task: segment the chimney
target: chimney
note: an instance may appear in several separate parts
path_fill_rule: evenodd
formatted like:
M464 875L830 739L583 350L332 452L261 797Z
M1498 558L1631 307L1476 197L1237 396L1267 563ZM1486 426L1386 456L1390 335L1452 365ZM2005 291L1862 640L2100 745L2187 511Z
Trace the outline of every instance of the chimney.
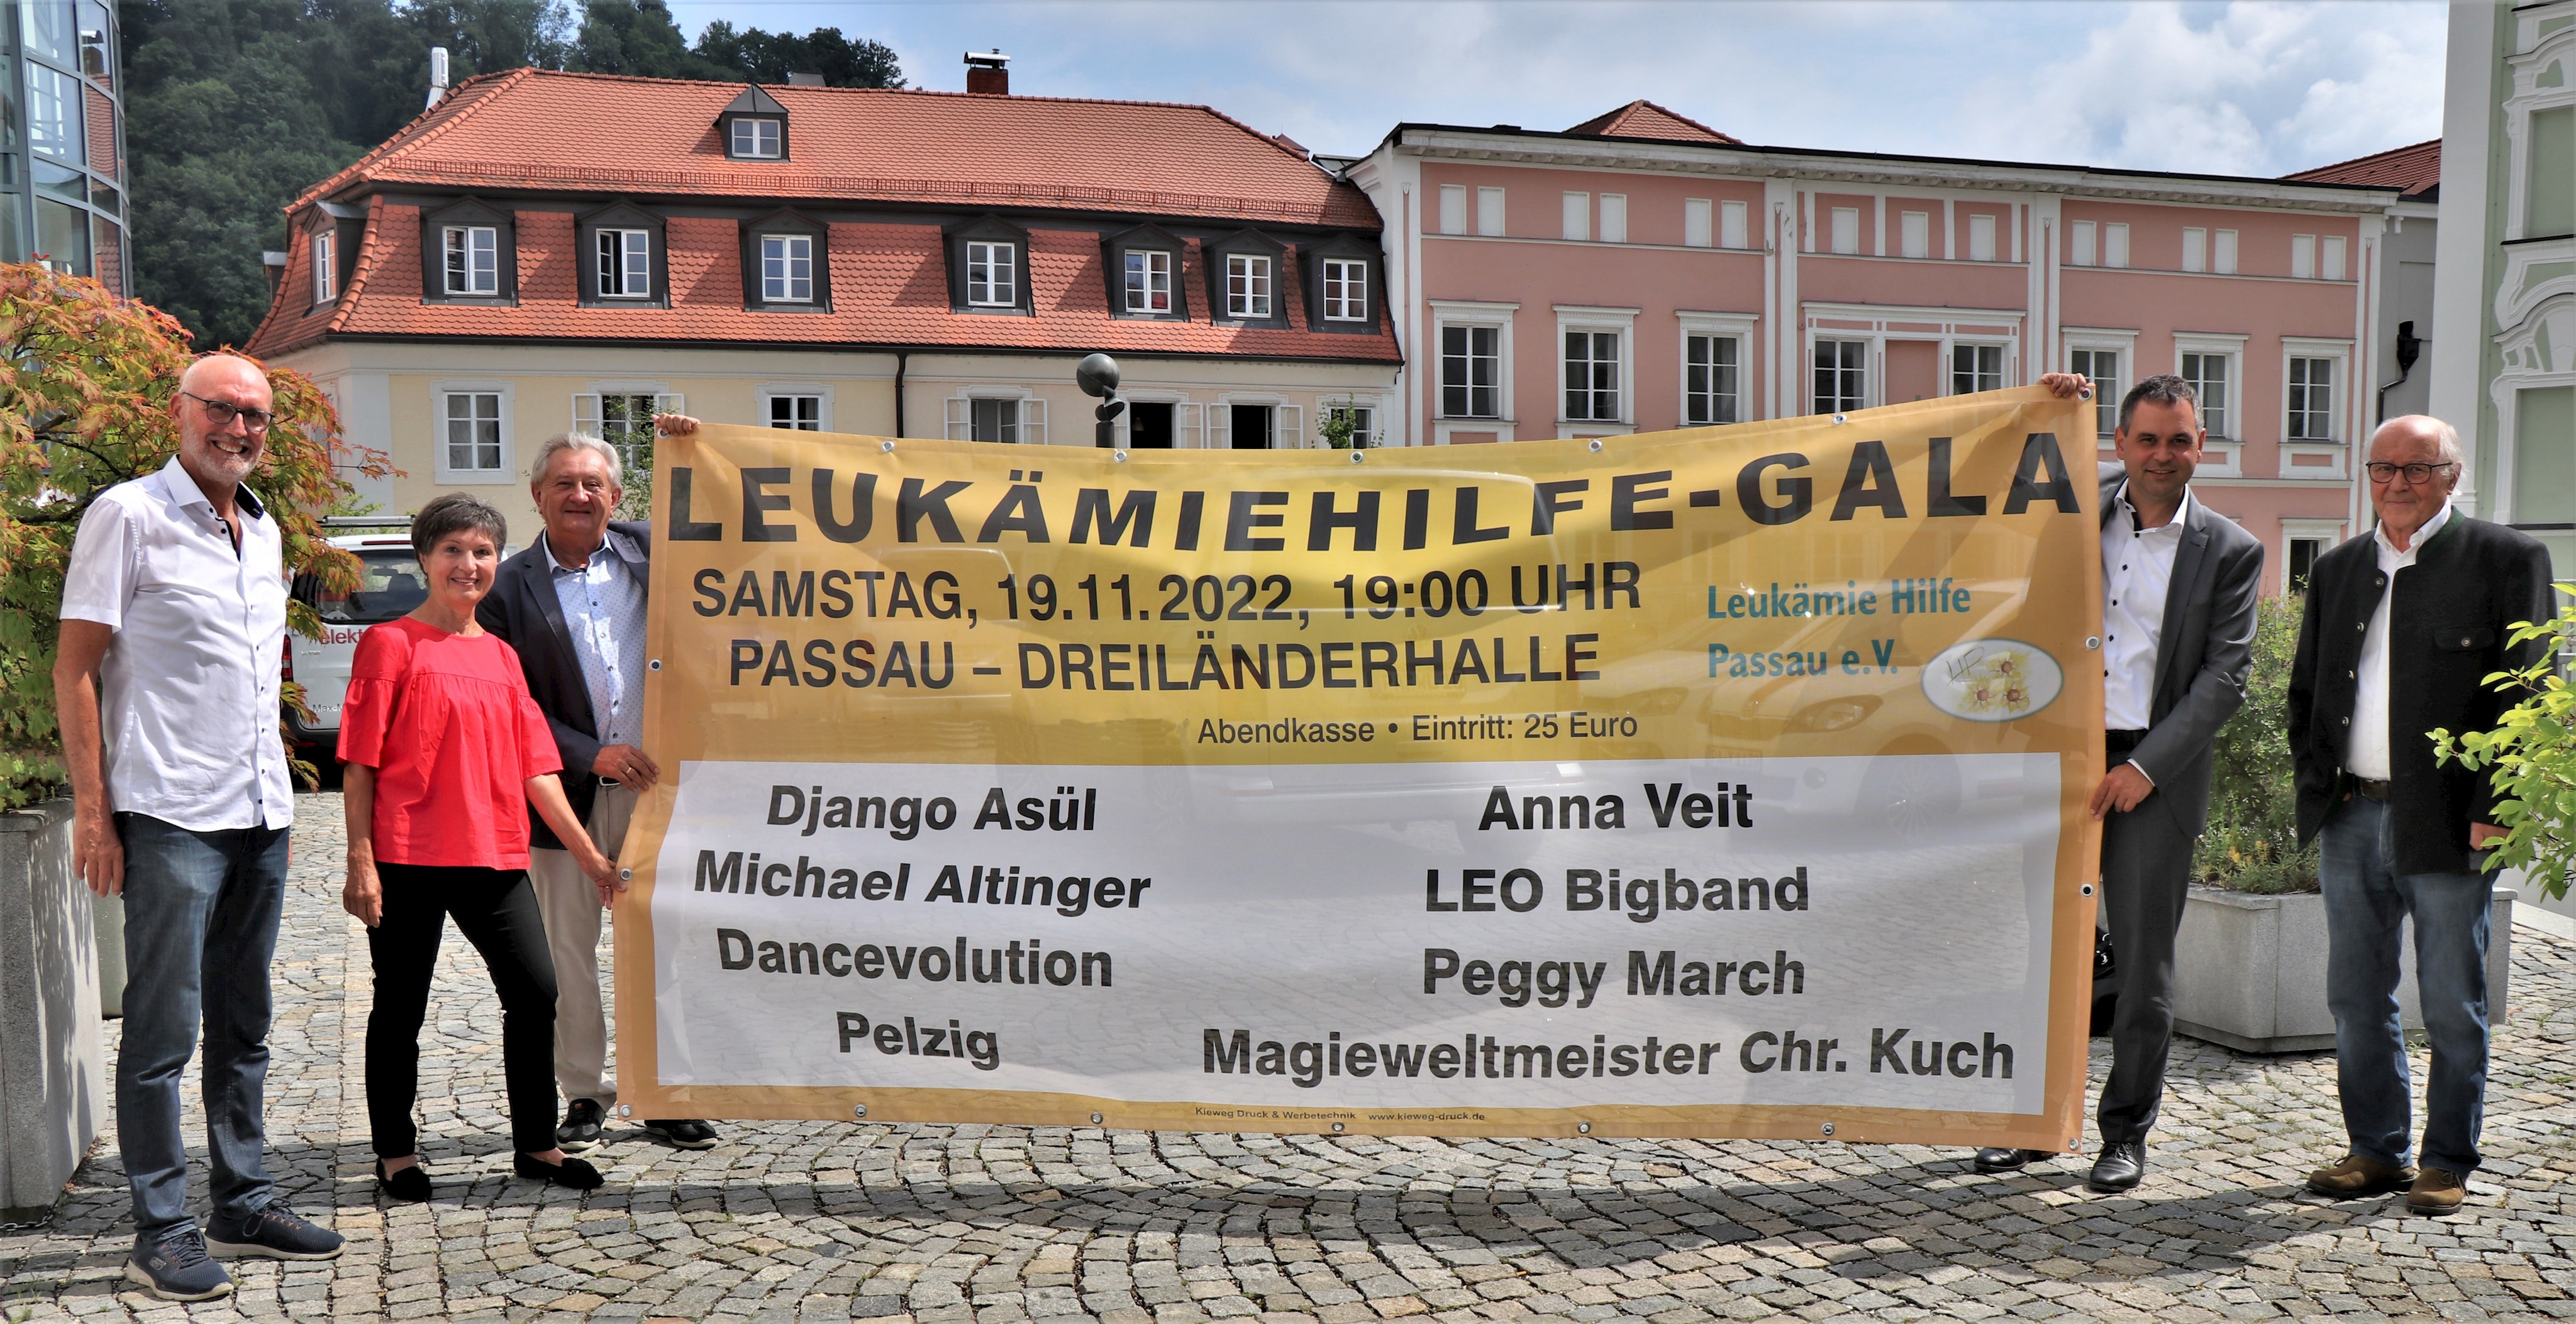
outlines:
M433 47L430 51L430 70L429 85L424 109L434 108L446 95L450 85L449 51L444 47Z
M272 295L282 281L290 254L282 251L268 250L262 252L261 256L267 283Z
M966 92L974 94L1008 95L1010 90L1007 63L1010 58L996 48L988 53L967 52L964 56L967 72Z
M826 85L824 74L812 72L790 72L787 76L787 85L802 87L821 87Z

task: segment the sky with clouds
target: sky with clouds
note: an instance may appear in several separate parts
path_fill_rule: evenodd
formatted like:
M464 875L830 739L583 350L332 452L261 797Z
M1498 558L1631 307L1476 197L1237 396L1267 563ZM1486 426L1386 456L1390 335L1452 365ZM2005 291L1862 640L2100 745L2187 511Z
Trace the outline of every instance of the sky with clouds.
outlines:
M1084 0L1080 4L1005 0L674 0L674 12L690 35L715 18L773 30L830 26L892 46L913 86L961 90L964 49L1009 52L1015 92L1204 103L1321 152L1362 154L1399 121L1565 127L1639 97L1759 144L2272 176L2438 136L2445 18L2439 1L2096 3L2079 0L1961 3L1938 0L1592 0Z

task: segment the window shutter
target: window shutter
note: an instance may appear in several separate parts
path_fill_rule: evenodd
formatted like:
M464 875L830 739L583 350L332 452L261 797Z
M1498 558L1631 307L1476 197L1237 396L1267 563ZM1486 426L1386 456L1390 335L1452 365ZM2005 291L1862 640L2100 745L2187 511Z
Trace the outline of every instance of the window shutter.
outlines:
M576 393L573 398L573 427L575 431L594 437L600 436L602 432L602 415L601 396L595 393Z
M1041 399L1027 399L1020 402L1020 440L1022 444L1042 445L1047 443L1046 414L1046 402Z
M660 394L655 397L655 413L660 414L686 414L685 396L681 394Z
M1304 410L1302 406L1282 405L1275 410L1275 433L1272 446L1281 449L1308 449L1313 444L1303 427Z
M949 440L971 440L971 401L962 397L953 397L945 400L945 438Z
M1231 406L1223 402L1206 407L1206 448L1214 450L1231 449Z
M1206 405L1185 402L1174 405L1174 449L1201 449L1205 428Z

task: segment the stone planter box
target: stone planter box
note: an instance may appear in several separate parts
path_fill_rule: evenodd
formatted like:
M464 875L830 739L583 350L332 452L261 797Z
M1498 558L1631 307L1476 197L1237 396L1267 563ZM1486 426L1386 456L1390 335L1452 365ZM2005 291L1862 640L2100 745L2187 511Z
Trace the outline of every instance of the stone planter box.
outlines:
M56 799L31 810L0 813L0 1220L17 1220L47 1213L98 1134L110 1087L102 1041L98 970L90 895L71 876L71 802Z
M2318 894L2251 895L2196 885L2190 890L2177 947L2175 1029L2183 1034L2244 1052L2275 1053L2334 1048L2334 1024L2326 999L2327 937L2323 897ZM2492 900L2488 979L2491 1023L2502 1023L2508 1010L2514 889L2497 887ZM2399 995L2402 1015L2409 1030L2420 1025L2410 928L2403 941Z

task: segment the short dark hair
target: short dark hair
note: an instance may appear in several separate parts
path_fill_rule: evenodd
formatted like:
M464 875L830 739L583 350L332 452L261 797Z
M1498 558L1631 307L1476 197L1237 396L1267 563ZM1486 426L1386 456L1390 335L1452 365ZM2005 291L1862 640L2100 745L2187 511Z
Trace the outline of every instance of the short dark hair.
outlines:
M444 538L463 531L479 531L488 536L497 550L507 543L506 520L498 510L478 497L463 492L451 492L436 497L424 505L414 517L411 526L411 540L417 557L424 558Z
M2167 405L2191 405L2195 427L2201 422L2196 390L2189 382L2179 376L2165 374L2147 377L2137 382L2124 396L2119 409L2117 427L2124 432L2128 429L2134 409L2142 400Z

